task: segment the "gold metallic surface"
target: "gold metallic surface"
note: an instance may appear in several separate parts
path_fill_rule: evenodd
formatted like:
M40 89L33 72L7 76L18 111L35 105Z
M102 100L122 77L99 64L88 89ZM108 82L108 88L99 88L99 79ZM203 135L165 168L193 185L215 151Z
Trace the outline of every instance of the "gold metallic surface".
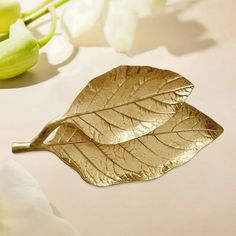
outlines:
M195 108L183 102L179 107L178 111L164 124L156 129L152 132L143 136L123 143L108 145L98 143L91 139L86 135L76 126L70 123L62 123L56 131L53 138L49 141L42 140L41 144L31 146L27 144L20 146L17 144L13 148L14 152L37 150L47 150L53 152L63 161L78 172L85 181L96 186L106 186L128 182L148 180L159 177L171 169L187 162L202 148L218 137L223 131L221 126Z
M77 97L67 113L46 125L36 138L30 143L19 143L13 144L13 152L19 152L39 150L47 150L53 152L63 161L78 172L85 181L96 186L107 186L121 183L153 179L159 177L169 170L188 161L203 147L219 136L223 130L220 126L208 117L193 107L183 102L192 91L193 85L180 75L170 71L144 66L120 66L92 80Z
M173 116L178 108L180 103L184 101L190 94L194 86L186 79L177 73L166 70L159 69L146 66L120 66L108 72L95 78L85 87L72 104L68 112L63 116L53 121L43 129L33 142L34 146L40 145L54 129L63 123L69 123L76 126L92 139L101 144L115 144L134 139L143 135L147 134L163 124Z
M99 143L106 144L113 144L127 141L139 137L152 131L167 121L176 111L179 102L183 102L192 91L193 85L187 80L178 74L170 71L144 66L120 66L92 80L77 97L68 111L65 116L65 122L69 122L77 126L87 135Z

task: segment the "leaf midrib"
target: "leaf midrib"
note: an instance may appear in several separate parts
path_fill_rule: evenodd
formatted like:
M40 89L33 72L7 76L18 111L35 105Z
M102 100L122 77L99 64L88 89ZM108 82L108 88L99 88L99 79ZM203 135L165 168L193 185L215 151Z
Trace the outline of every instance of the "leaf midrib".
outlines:
M154 135L156 136L175 133L179 133L192 132L200 132L205 131L216 132L219 130L213 129L187 129L189 130L185 129L187 130L168 131L162 132L155 134L148 134L141 137L148 136L154 136ZM41 146L43 147L47 147L60 145L75 144L84 143L88 143L93 142L92 140L88 140L86 141L81 141L61 143L48 143ZM103 145L118 145L116 144L100 144ZM142 138L140 137L136 139ZM130 141L125 141L128 142Z
M154 95L148 96L145 97L134 101L121 104L120 105L112 106L105 108L98 109L91 111L87 112L77 113L71 115L67 115L64 119L65 120L78 116L80 116L90 114L97 112L109 110L113 108L117 108L128 105L133 104L137 102L139 102L153 97L162 95L173 92L187 88L192 88L195 86L191 85L187 85L177 89L171 90ZM172 105L165 103L170 106ZM68 114L67 112L66 114ZM175 104L174 105L175 107Z

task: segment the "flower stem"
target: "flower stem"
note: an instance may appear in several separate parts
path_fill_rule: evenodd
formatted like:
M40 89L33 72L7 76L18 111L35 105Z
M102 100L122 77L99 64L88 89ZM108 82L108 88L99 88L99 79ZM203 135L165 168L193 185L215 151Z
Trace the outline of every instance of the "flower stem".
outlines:
M38 43L40 47L41 48L47 44L53 37L55 33L56 29L57 22L57 18L56 13L54 7L50 6L48 9L49 13L50 12L52 20L51 27L49 34L43 38L39 40L38 39Z
M49 8L48 8L46 9L45 9L42 11L36 14L31 17L28 18L24 20L25 24L25 25L29 25L30 24L39 18L43 16L49 12ZM70 1L71 0L60 0L54 4L53 4L50 6L55 8L55 9L66 3Z
M39 5L35 8L29 11L22 14L21 17L24 18L28 17L36 13L40 10L45 7L49 4L55 1L56 0L47 0L45 1Z
M3 33L5 34L0 34L0 42L7 39L9 36L9 34L7 33Z

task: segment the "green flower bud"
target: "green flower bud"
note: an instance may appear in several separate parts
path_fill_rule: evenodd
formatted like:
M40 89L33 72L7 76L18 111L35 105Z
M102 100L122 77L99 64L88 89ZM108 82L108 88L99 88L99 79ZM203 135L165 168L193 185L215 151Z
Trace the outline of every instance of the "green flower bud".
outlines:
M38 61L39 53L39 49L45 45L51 40L54 35L56 27L56 17L55 13L54 8L49 8L52 16L52 24L50 32L47 36L39 40L35 39L32 34L26 27L22 19L18 19L17 22L11 25L9 34L9 38L1 42L0 43L0 80L12 78L23 73L35 65Z
M30 68L37 63L38 59L39 51L39 47L38 43L34 38L30 31L26 28L23 21L19 19L16 23L11 26L10 30L9 39L5 40L0 43L0 79L6 79L14 77L24 72Z
M11 25L17 21L17 19L19 19L21 15L21 8L19 3L18 0L0 0L0 34L9 32L9 29Z

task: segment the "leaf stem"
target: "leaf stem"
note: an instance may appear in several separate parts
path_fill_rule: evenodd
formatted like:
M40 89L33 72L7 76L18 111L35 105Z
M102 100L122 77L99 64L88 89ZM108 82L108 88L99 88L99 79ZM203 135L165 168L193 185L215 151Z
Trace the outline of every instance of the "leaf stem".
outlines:
M39 150L39 148L34 147L30 144L32 143L28 143L16 142L18 143L13 143L12 148L12 152L15 153L28 152L36 150Z
M51 25L50 31L48 35L43 38L39 40L38 39L38 43L40 47L41 48L47 44L53 37L55 33L56 29L57 22L57 18L56 13L54 7L50 6L48 9L49 13L50 12L52 20Z
M59 127L66 118L64 117L60 117L48 123L41 131L38 135L38 136L33 139L31 143L32 146L36 146L44 144L43 143L52 132L58 127Z
M55 1L56 0L47 0L43 2L39 5L33 9L28 11L24 13L22 13L21 17L24 18L25 18L37 13L37 12L51 3Z
M56 128L60 126L65 119L65 117L60 117L48 123L38 135L30 142L19 142L13 143L12 148L12 152L15 153L28 152L38 150L43 150L43 148L44 142L47 138Z
M25 25L29 25L30 24L39 18L43 16L49 12L48 8L45 9L34 15L33 16L28 18L24 20L25 24ZM55 9L66 3L70 1L71 0L60 0L54 4L50 5L55 8Z

